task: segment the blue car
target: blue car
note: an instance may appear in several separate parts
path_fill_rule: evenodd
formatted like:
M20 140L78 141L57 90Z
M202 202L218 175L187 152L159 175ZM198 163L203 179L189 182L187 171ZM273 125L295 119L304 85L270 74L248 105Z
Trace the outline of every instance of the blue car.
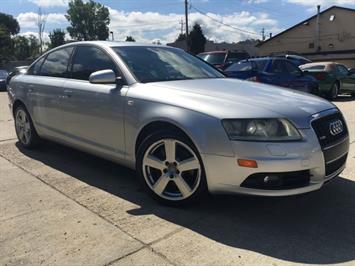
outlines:
M267 57L263 58L258 58L243 60L233 64L227 68L224 72L228 77L241 79L258 82L279 86L310 93L318 95L319 91L319 86L318 82L314 77L305 74L295 65L287 59L276 57Z

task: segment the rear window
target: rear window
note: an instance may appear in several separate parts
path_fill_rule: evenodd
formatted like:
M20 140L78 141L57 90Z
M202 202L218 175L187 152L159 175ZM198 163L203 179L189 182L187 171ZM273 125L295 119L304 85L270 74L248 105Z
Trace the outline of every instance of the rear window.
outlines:
M210 64L223 64L226 56L226 53L211 53L209 54L203 54L199 55L200 58L204 60Z
M239 72L244 71L249 71L253 69L252 64L251 62L238 62L233 64L224 71L228 71Z
M249 54L248 54L244 52L230 52L228 55L228 61L238 62L238 61L242 60L247 59L249 58Z
M0 70L0 78L6 78L8 74L6 71Z
M313 66L301 66L302 71L303 70L320 71L324 71L326 67L325 65L317 65Z
M268 61L269 60L257 60L253 61L254 64L256 69L260 71L263 71L265 68Z

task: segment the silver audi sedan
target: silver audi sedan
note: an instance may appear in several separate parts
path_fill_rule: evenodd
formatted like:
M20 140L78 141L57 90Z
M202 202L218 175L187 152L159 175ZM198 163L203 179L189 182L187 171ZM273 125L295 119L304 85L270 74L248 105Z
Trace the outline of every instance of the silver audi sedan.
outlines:
M331 103L315 96L271 86L228 78L201 60L179 49L164 46L111 42L78 42L65 45L49 51L33 63L25 74L15 76L11 81L8 91L19 143L26 148L33 148L39 144L41 139L49 139L116 162L136 170L148 192L159 201L170 204L185 204L207 192L216 193L236 193L267 196L279 196L300 194L316 190L341 173L345 167L349 146L348 128L341 112Z

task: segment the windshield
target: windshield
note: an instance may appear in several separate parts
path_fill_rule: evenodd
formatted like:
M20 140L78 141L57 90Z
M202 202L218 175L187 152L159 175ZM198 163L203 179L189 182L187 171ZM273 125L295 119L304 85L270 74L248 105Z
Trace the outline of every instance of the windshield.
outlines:
M223 64L225 60L226 54L227 53L210 53L208 54L200 54L199 57L209 63L214 65Z
M300 66L301 69L311 71L324 71L326 67L325 65L314 65L312 66Z
M143 83L152 82L178 80L195 79L216 78L220 78L225 76L215 69L197 58L181 50L163 47L126 46L128 47L113 47L113 50L121 57L128 67L138 80L138 81Z
M2 78L2 79L7 77L8 75L8 73L6 71L2 70L0 70L0 78Z
M253 69L252 64L251 62L238 62L240 63L235 63L226 69L225 71L237 71L235 72L244 71L251 71Z

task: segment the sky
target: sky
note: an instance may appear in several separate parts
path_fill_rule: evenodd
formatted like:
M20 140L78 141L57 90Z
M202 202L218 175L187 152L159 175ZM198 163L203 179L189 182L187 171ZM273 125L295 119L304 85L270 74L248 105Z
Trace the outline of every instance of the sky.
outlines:
M336 5L355 9L355 0L189 0L189 23L190 29L195 22L200 23L207 38L217 42L236 42L250 38L256 39L261 37L261 32L264 27L266 37L271 33L274 35L315 14L317 4L321 4L321 11L335 4ZM159 41L165 43L175 41L181 30L181 21L184 17L184 0L95 0L109 8L111 21L109 27L114 33L115 40L122 41L128 36L132 36L136 41L145 42ZM48 40L48 33L57 28L66 29L68 23L64 15L68 7L68 0L0 0L0 12L10 14L16 18L20 25L22 35L37 34L37 13L39 8L46 14L47 20L44 32L44 38Z

